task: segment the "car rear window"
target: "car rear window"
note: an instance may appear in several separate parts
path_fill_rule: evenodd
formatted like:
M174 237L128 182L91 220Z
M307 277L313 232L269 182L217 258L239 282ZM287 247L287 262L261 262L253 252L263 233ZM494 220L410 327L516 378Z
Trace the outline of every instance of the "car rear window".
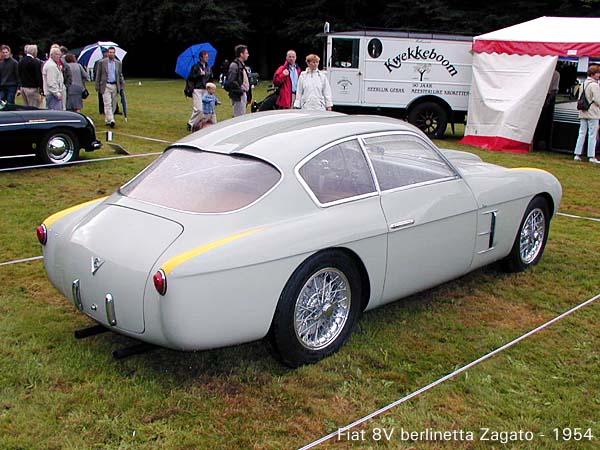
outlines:
M121 193L128 197L179 210L200 213L222 213L238 210L255 202L275 186L281 177L280 172L267 162L247 156L218 154L183 148L174 148L168 150L158 159L134 179L120 189Z

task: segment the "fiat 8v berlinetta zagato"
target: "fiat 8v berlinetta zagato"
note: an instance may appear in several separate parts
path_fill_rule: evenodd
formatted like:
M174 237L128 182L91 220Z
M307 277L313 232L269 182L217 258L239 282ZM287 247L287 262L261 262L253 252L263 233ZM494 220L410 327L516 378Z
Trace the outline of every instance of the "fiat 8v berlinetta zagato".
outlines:
M348 338L360 313L452 279L497 260L510 271L521 271L539 262L544 250L551 220L558 208L563 190L554 175L532 168L509 169L483 162L476 154L438 149L420 130L404 122L384 117L296 111L276 111L249 115L223 122L189 136L168 147L161 156L112 195L69 208L47 218L36 232L44 250L44 264L51 282L84 313L104 327L145 342L179 350L201 350L242 343L268 336L282 361L291 366L312 363L338 350Z

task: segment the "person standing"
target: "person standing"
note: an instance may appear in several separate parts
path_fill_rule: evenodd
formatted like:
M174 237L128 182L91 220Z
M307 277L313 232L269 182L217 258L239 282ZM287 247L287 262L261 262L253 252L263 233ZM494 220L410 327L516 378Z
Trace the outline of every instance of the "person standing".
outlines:
M18 66L19 77L21 82L21 92L25 105L40 108L42 105L41 92L43 92L42 67L42 63L37 57L38 52L37 45L34 44L24 45L25 56L19 61Z
M248 48L244 45L236 45L235 52L236 57L230 65L226 82L224 87L228 92L232 102L233 110L233 117L237 117L246 113L246 106L251 102L252 96L251 86L249 80L248 72L245 64L249 56Z
M598 129L600 118L600 87L599 83L600 75L600 65L593 64L588 67L588 78L584 81L580 96L585 95L590 104L590 108L586 111L579 110L580 125L578 137L574 152L574 161L582 161L581 157L583 150L584 141L587 133L587 151L588 161L595 164L600 164L600 161L595 158L595 151Z
M67 100L67 110L79 112L83 109L83 100L82 95L85 88L85 81L89 80L87 72L77 61L75 55L68 53L65 57L66 64L70 69L71 79L71 83L67 88L68 97Z
M122 73L122 64L115 56L115 47L108 47L108 57L100 62L98 66L98 73L96 77L96 88L97 92L101 93L103 99L105 118L105 124L114 129L115 123L114 116L117 106L117 94L119 94L125 83Z
M108 49L103 47L101 48L102 54L102 58L95 61L93 68L93 80L96 81L98 76L98 72L99 72L98 68L102 60L106 59L108 56ZM99 114L104 116L104 106L101 92L97 92L98 102L98 106Z
M66 56L68 53L68 49L64 46L60 46L61 56L59 65L63 72L65 87L67 91L64 99L63 100L66 109L66 104L68 96L68 90L72 83L72 79L71 68L67 63Z
M43 86L44 94L46 98L47 108L53 110L64 110L63 105L63 98L65 87L63 73L59 65L61 53L59 48L51 48L49 58L45 63L42 69Z
M296 63L296 52L293 50L289 50L286 55L286 62L276 70L272 81L274 86L279 87L279 94L276 103L277 106L282 109L291 109L294 103L296 95L298 80L301 73L301 69Z
M14 104L16 95L20 95L20 83L18 71L18 62L12 57L12 53L10 47L6 45L2 45L0 48L0 52L2 55L2 60L0 60L0 100L6 101L9 103Z
M67 89L71 83L71 79L70 68L66 64L64 60L64 56L66 52L66 47L60 45L56 43L51 45L50 50L56 48L60 50L61 56L57 63L63 75L64 88L62 96L63 106L62 110L66 110L67 100Z
M326 75L319 71L318 67L320 59L316 54L310 54L306 57L307 69L299 76L297 91L294 106L296 108L311 110L326 110L331 111L333 106L331 88Z
M193 65L188 79L194 83L194 87L192 96L193 102L193 111L188 123L188 131L191 131L194 126L201 118L203 108L202 99L206 92L206 85L212 78L212 68L208 65L209 55L209 51L201 51L198 55L200 59L199 62Z

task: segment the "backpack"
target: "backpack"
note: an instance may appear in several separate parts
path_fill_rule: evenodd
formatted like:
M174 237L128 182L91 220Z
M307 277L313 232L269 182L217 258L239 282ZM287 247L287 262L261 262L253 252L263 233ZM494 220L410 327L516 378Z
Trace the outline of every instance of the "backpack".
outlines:
M238 80L229 80L229 73L226 77L223 86L224 90L234 95L242 95L241 85L243 81L243 76L241 70L245 70L245 66L243 66L236 58L232 63L236 64L238 68Z
M588 111L591 105L591 103L587 98L585 91L586 86L584 82L582 94L580 96L577 103L577 110L582 111Z

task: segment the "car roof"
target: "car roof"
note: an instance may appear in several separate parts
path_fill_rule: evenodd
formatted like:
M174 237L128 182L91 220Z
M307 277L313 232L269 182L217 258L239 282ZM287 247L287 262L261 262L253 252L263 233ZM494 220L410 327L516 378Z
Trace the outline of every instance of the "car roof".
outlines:
M322 111L280 110L250 114L227 120L188 136L172 145L191 147L201 150L229 154L245 154L267 160L281 166L290 164L294 165L315 150L337 140L359 134L389 131L410 131L425 137L418 129L407 123L393 118L371 115L348 115L340 113Z

